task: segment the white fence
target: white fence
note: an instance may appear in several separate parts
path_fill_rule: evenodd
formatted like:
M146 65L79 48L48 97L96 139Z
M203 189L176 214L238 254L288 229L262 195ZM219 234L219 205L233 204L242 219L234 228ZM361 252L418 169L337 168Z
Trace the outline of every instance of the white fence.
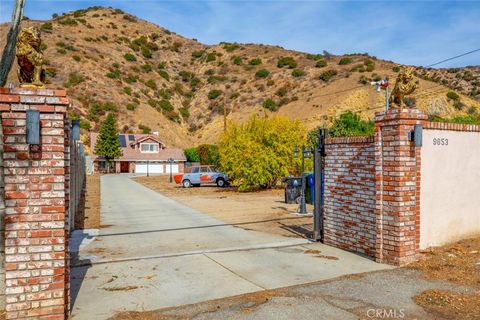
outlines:
M423 131L423 144L421 152L420 235L420 249L440 245L473 235L480 234L480 139L480 133L445 130L435 130L429 129Z

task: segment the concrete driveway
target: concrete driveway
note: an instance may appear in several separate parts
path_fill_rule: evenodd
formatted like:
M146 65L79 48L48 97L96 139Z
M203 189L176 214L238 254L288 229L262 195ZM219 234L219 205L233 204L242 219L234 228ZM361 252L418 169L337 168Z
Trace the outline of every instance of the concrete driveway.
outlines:
M133 181L127 175L109 175L101 177L101 230L76 231L72 237L71 248L74 252L72 262L72 281L73 315L75 319L105 319L122 310L148 310L187 304L262 290L277 288L337 277L343 275L384 269L389 267L347 252L302 239L286 237L242 229L222 222L165 197Z

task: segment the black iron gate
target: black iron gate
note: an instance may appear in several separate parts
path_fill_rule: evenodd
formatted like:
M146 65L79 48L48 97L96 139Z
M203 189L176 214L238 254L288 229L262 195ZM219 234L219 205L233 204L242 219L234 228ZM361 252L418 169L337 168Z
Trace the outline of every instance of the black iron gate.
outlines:
M326 157L325 148L325 139L328 135L328 129L318 129L318 145L315 149L314 158L315 191L314 206L313 241L323 241L324 229L323 225L324 211L324 175L325 155Z

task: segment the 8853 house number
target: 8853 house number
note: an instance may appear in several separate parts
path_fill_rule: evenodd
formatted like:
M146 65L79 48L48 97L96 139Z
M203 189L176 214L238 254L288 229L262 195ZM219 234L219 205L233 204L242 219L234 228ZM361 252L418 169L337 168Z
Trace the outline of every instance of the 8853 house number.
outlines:
M448 139L449 138L433 138L433 145L436 146L447 146L449 142Z

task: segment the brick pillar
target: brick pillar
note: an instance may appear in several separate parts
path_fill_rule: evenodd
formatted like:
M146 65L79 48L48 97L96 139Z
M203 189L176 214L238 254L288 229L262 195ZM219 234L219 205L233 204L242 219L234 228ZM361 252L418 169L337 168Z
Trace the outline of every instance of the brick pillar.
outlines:
M65 90L26 89L16 89L0 88L0 107L4 138L4 167L3 171L5 178L5 240L6 302L7 319L27 318L64 319L67 313L68 297L68 248L67 244L68 234L65 225L67 212L65 175L68 168L68 153L65 146L67 109L69 102ZM40 110L41 132L41 145L26 145L26 113L28 109Z
M414 129L414 125L422 122L428 118L417 109L391 109L387 112L376 114L375 134L376 170L376 214L377 222L376 261L398 265L402 265L415 259L419 249L420 216L420 147L415 147L414 142L409 140L409 133Z

